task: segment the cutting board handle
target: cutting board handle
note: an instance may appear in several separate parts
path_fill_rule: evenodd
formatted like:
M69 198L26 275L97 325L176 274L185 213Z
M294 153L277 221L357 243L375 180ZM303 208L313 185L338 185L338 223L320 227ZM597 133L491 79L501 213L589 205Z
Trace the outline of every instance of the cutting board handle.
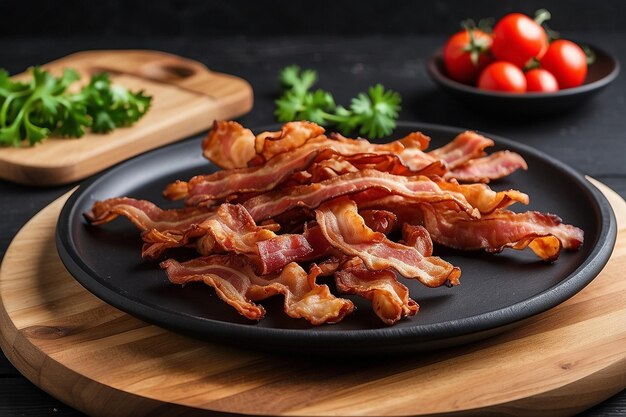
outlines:
M252 108L252 87L243 79L225 74L211 71L203 64L194 60L163 52L146 50L95 50L75 53L69 57L76 65L79 72L90 74L101 72L128 74L168 84L175 85L183 89L211 97L216 101L222 114L233 114L235 109L241 109L243 102L248 102L243 107ZM55 61L45 65L52 68L58 66L59 62ZM218 114L215 119L223 118Z

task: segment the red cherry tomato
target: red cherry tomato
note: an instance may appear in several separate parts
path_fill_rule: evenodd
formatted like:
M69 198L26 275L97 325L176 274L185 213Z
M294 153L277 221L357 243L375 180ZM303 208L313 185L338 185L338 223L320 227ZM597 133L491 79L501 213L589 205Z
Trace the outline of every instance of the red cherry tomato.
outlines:
M527 92L551 92L558 91L559 87L556 79L549 71L540 68L536 68L529 71L525 73L526 80L527 84Z
M576 87L580 85L584 82L587 72L587 60L585 52L576 43L566 40L557 40L551 43L546 53L540 61L541 66L553 74L557 81L560 89Z
M513 13L505 16L497 23L493 30L493 35L492 52L497 60L507 61L516 65L520 68L524 67L531 58L541 58L548 48L548 37L543 27L527 16L519 13Z
M474 85L480 73L492 60L486 52L492 44L491 36L480 30L476 29L469 30L465 29L451 36L445 44L443 52L444 65L448 76L457 82Z
M516 93L522 93L526 91L526 79L523 72L516 66L508 62L499 61L491 64L484 69L479 78L478 83L478 88L488 90Z

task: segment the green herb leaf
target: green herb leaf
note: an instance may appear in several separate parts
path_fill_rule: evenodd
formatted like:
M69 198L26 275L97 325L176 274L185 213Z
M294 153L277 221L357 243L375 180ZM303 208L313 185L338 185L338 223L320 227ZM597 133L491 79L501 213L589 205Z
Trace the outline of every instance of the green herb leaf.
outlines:
M323 126L337 126L345 135L356 131L371 138L377 138L390 134L395 127L401 100L398 93L391 91L386 91L381 84L369 88L368 94L362 93L352 100L349 109L336 105L332 94L321 89L310 91L317 79L317 74L312 70L302 70L297 66L290 66L281 70L279 78L281 83L286 89L276 101L275 114L279 122L286 122L296 120L308 120Z
M61 77L55 77L49 72L38 67L30 68L32 79L25 83L11 80L7 71L0 69L0 145L19 146L25 138L31 146L52 134L64 137L82 137L89 126L93 132L108 132L119 126L130 126L142 117L150 108L151 98L142 92L132 92L121 86L112 84L107 74L97 74L92 77L89 84L78 93L72 94L67 92L68 87L80 78L78 73L72 69L65 69Z
M107 73L93 75L90 84L83 88L81 94L85 97L85 101L88 115L93 119L92 130L98 133L106 133L111 131L117 127L129 126L140 119L148 110L151 104L151 97L144 95L143 91L134 93L119 85L112 85Z
M313 70L308 69L302 70L298 65L293 65L284 68L279 74L279 78L283 86L291 90L298 95L304 95L317 81L317 73Z

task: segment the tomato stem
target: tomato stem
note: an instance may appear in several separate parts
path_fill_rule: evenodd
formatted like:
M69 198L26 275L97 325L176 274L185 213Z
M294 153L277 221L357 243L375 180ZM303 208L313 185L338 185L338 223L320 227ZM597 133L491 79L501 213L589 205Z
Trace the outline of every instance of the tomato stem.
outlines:
M585 53L587 65L592 65L596 60L596 55L595 53L589 46L585 45L581 45L581 47Z
M551 19L551 13L546 9L540 9L535 12L535 17L534 19L537 24L541 25L545 22Z

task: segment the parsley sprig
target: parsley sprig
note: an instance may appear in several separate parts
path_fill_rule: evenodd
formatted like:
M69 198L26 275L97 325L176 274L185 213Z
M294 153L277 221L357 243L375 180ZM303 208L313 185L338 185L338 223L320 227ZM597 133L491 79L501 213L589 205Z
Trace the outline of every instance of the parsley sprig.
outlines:
M90 83L74 94L68 92L68 87L80 78L77 72L66 68L60 77L56 77L49 72L38 67L30 68L32 78L27 82L12 81L7 71L0 69L0 145L9 146L20 146L25 139L31 146L51 135L66 137L82 137L88 128L97 133L106 133L118 127L131 125L144 115L150 107L151 97L145 95L142 91L132 92L121 86L112 84L107 74L97 74L92 76Z
M320 89L311 90L317 81L317 73L309 69L302 70L299 66L293 65L284 68L280 73L279 78L284 90L282 95L275 101L276 107L275 114L278 120L282 122L297 120L307 120L325 126L335 126L344 134L355 132L370 138L379 138L390 134L395 128L401 101L400 95L396 92L386 89L380 84L370 87L366 93L361 93L351 100L349 107L338 106L331 93Z

